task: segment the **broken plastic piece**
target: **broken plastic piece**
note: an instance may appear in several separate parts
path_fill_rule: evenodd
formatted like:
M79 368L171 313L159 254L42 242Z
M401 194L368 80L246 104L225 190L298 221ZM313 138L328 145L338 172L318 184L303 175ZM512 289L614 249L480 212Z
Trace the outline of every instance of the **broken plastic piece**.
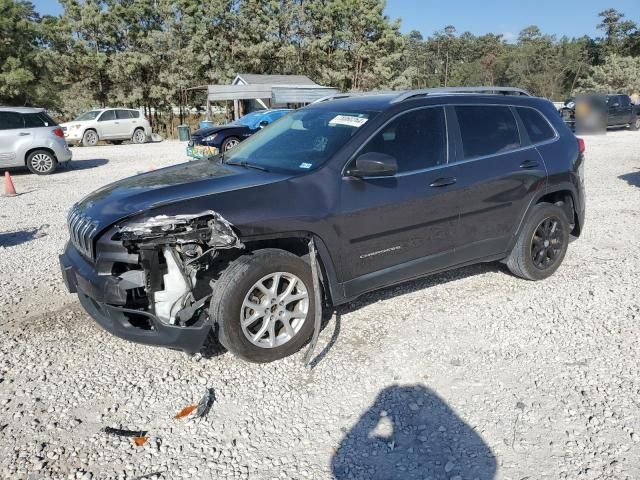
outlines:
M103 428L103 432L114 435L118 436L129 437L145 437L148 431L138 430L132 430L116 428L108 427Z
M215 399L215 393L213 388L207 388L203 396L197 406L196 417L202 418L207 415Z
M148 437L141 436L137 436L132 438L136 446L141 446L145 444L147 442L148 438Z
M309 241L309 246L310 262L314 293L314 310L315 314L313 335L307 351L305 353L303 357L304 364L308 366L310 365L312 355L315 349L320 331L322 315L322 304L320 284L315 245L313 237Z
M175 415L174 419L181 419L189 415L195 410L197 409L197 405L195 403L184 408L179 412Z

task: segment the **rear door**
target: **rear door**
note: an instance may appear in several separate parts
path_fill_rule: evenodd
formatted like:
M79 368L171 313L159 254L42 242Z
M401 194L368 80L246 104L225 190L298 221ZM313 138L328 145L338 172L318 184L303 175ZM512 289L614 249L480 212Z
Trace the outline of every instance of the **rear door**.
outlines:
M340 266L342 281L346 281L345 293L350 296L432 270L442 268L449 260L448 256L453 250L458 218L456 174L457 166L447 164L448 150L446 119L443 107L422 107L399 115L389 122L370 138L356 156L369 152L385 153L396 158L399 172L393 177L356 178L344 176L341 183L340 211L336 218L336 226L343 241Z
M500 254L506 251L512 237L535 194L543 187L546 180L546 170L542 158L535 147L529 140L527 133L520 131L515 109L505 105L464 105L451 108L456 121L461 148L458 155L458 180L460 191L460 234L456 242L456 260L464 262Z
M134 127L135 127L133 115L131 110L122 109L118 109L116 112L116 124L117 126L116 131L116 135L123 139L129 138L133 135Z
M624 125L629 124L633 121L632 115L633 111L633 108L630 97L626 95L619 95L620 101L620 125Z
M33 136L31 131L25 127L24 120L20 113L8 111L0 111L0 167L15 166L20 166L24 165L24 157L26 152L31 145L33 140Z

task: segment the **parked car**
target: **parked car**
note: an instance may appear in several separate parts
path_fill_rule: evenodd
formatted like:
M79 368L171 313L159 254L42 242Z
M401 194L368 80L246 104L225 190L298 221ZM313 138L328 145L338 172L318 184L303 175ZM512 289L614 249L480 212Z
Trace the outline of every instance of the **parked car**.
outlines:
M149 121L143 116L139 110L122 108L106 108L92 110L84 113L72 121L61 124L67 142L74 144L81 144L85 146L95 146L101 139L117 145L127 140L137 144L145 143L152 133Z
M370 291L437 272L480 262L503 261L514 274L527 280L542 280L553 274L563 261L571 235L579 237L584 225L584 143L565 126L551 102L528 96L473 94L466 89L452 96L449 90L421 91L332 99L297 110L215 159L185 163L125 179L102 188L75 204L69 216L70 241L60 259L67 288L77 294L86 311L111 333L134 341L196 352L213 330L227 350L255 363L271 361L295 353L313 334L317 310L342 304ZM311 275L319 263L320 283ZM325 300L315 300L321 289Z
M627 127L633 130L640 130L640 106L633 104L629 95L617 94L610 94L608 95L592 95L576 98L572 97L568 99L560 110L561 115L566 124L575 129L576 117L576 111L581 107L586 111L582 113L584 119L591 113L593 113L592 117L603 124L601 128L622 127Z
M261 129L285 115L291 111L290 109L273 109L269 110L261 110L250 113L233 122L228 124L203 128L195 131L191 136L190 141L187 147L187 155L193 158L200 159L219 154L220 152L229 150Z
M72 154L64 138L63 131L51 117L42 108L12 107L0 107L0 167L26 167L33 173L40 175L45 175L53 173L58 165L71 160Z

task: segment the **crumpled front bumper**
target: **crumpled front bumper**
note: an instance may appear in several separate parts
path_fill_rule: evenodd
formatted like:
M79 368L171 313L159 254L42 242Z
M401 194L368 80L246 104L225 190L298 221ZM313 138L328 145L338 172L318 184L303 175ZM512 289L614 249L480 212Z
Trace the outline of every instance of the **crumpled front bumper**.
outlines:
M65 285L71 293L77 293L81 304L90 316L107 331L121 338L148 345L162 346L195 354L201 349L212 328L210 323L204 322L196 326L186 327L171 325L162 322L150 312L126 308L127 291L123 289L119 278L108 275L98 275L93 267L71 244L67 244L64 252L59 259Z

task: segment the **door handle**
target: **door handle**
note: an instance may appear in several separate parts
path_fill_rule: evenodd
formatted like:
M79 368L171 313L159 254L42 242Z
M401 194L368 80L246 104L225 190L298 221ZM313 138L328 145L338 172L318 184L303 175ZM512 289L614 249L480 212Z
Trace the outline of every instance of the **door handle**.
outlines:
M118 122L114 122L114 124L118 125L120 123Z
M27 132L22 132L18 134L20 135L18 136L28 136L32 134Z
M534 160L527 160L520 164L520 168L525 169L530 169L534 168L538 166L538 162Z
M443 178L439 178L430 184L430 187L443 187L455 184L457 180L455 177L441 177Z

